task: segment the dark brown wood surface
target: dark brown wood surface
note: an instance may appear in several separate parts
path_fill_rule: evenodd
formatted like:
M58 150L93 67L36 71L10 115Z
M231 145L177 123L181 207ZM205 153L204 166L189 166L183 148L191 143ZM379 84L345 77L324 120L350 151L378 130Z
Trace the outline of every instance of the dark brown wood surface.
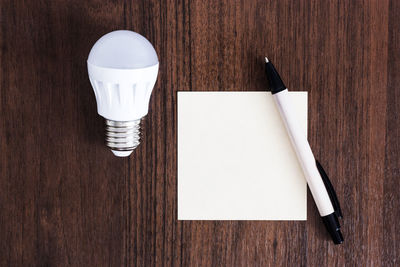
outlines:
M44 1L0 0L0 266L295 266L400 266L400 1L265 1L172 1L52 0ZM309 140L315 153L331 177L343 206L344 216L342 228L346 240L342 246L334 246L326 233L310 194L308 198L308 221L302 222L233 221L177 221L176 116L177 90L206 91L265 90L267 86L264 75L263 55L268 55L291 90L309 91ZM130 29L142 34L154 44L160 59L160 72L151 100L149 113L143 124L144 137L141 144L129 159L116 158L104 145L103 119L97 114L95 98L87 76L86 61L90 48L100 36L115 29Z

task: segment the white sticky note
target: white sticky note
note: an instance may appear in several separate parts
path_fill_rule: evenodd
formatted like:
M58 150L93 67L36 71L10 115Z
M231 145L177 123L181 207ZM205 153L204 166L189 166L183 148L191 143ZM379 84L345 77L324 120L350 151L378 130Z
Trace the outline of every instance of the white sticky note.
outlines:
M178 220L307 220L307 187L305 179L282 120L270 92L178 92ZM307 134L307 92L290 92L299 122L304 128L304 133Z

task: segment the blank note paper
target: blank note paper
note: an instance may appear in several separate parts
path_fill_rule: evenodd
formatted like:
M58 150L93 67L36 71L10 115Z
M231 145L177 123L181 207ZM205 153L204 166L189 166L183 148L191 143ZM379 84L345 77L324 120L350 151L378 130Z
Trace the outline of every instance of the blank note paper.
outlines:
M306 182L284 126L270 92L178 92L178 220L306 220ZM304 128L304 133L307 134L307 92L290 92L299 122Z

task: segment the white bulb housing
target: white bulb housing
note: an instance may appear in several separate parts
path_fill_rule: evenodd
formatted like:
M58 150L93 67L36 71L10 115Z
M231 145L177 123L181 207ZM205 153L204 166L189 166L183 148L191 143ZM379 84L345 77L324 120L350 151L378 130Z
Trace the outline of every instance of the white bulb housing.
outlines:
M95 43L90 52L87 62L89 78L95 94L97 105L98 114L106 119L106 144L116 156L124 157L129 156L139 143L139 130L141 118L147 115L150 97L157 78L159 64L157 55L155 49L147 39L139 34L131 31L123 30L111 32L103 36Z

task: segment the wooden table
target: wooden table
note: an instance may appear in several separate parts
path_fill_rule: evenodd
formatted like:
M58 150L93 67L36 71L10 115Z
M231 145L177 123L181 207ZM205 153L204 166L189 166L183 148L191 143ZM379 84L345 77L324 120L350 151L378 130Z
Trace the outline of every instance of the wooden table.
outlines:
M395 266L400 264L400 25L400 1L373 0L369 1L160 1L62 0L44 1L0 0L0 266L119 266L123 265L152 266L339 266ZM176 92L180 90L204 91L267 90L263 62L264 54L274 61L289 89L309 91L309 140L315 153L331 177L343 206L344 218L342 229L346 239L344 245L336 246L329 240L310 195L308 199L308 220L303 222L233 221L177 221ZM129 29L141 33L153 43L160 59L160 72L151 100L149 113L143 123L143 142L128 159L116 158L104 145L103 119L97 114L95 98L87 76L86 61L90 48L100 36L115 29Z

